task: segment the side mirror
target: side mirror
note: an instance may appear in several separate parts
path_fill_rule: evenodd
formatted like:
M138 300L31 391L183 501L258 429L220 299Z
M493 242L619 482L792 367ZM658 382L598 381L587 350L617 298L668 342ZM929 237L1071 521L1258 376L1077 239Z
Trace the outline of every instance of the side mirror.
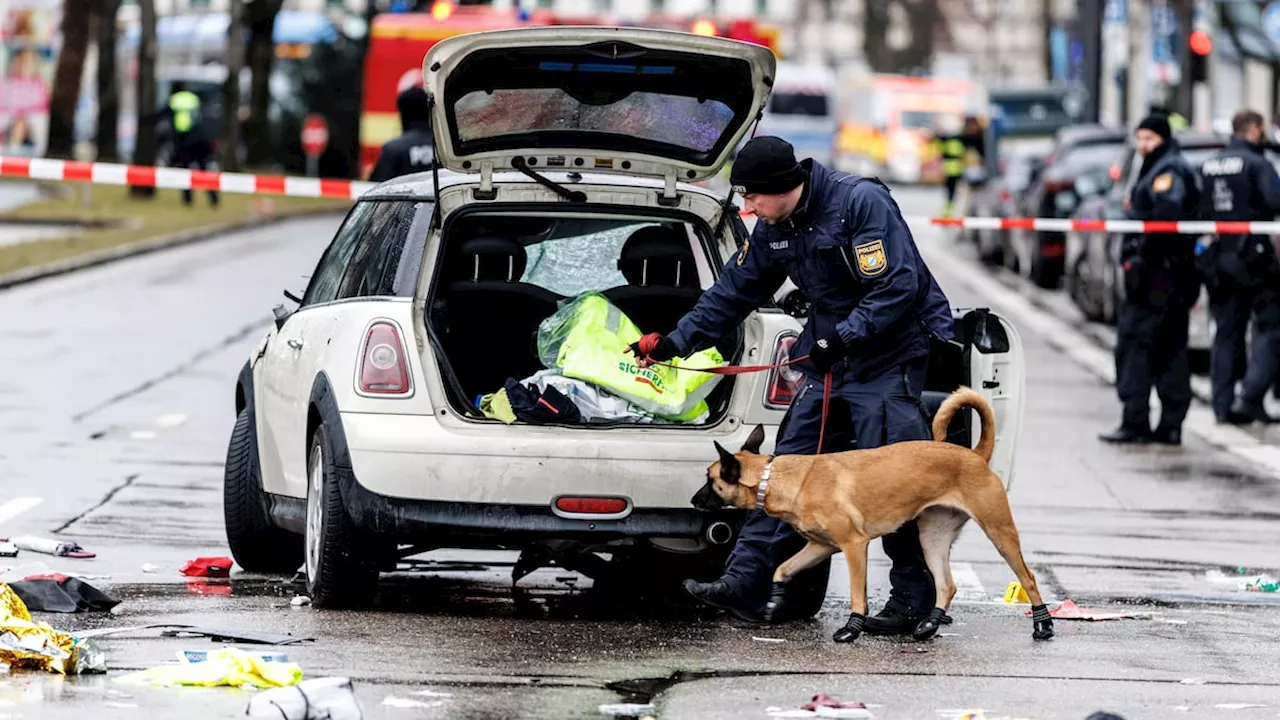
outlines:
M287 320L293 313L293 312L285 308L283 304L278 304L272 310L277 331L279 331Z

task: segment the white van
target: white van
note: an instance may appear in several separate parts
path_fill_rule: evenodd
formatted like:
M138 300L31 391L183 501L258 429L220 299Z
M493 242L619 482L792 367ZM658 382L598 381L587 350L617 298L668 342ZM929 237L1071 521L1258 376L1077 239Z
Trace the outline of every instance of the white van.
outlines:
M832 167L838 125L835 96L836 78L834 71L823 65L801 64L778 61L776 82L756 134L782 137L793 145L798 159L812 158L827 167Z

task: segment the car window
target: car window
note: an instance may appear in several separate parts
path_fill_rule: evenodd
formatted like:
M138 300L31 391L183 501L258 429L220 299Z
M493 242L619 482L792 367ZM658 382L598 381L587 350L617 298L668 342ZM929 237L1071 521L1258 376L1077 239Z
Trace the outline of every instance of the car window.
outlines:
M374 202L359 202L350 212L320 260L303 297L302 307L333 301L336 297L350 259L373 214Z
M623 246L633 233L644 227L659 224L650 222L614 220L557 221L553 237L527 247L527 263L522 282L538 286L560 295L570 297L591 291L601 291L628 284L617 265Z
M414 201L372 201L373 209L346 267L337 295L338 299L395 295L395 280L418 203Z
M1094 143L1068 148L1058 160L1058 164L1064 165L1094 167L1108 165L1118 160L1123 150L1123 145L1108 143Z

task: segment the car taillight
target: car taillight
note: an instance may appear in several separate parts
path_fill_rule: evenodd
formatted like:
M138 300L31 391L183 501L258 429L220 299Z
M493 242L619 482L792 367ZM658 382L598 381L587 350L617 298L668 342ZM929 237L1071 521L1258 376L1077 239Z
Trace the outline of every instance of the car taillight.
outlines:
M802 385L804 377L802 372L793 366L771 370L770 372L764 405L771 409L787 409ZM778 339L771 364L781 364L791 360L791 352L798 339L797 335L784 335Z
M393 324L386 322L376 322L369 328L365 341L363 354L360 361L358 387L361 392L369 394L388 395L400 395L408 393L410 389L407 359L404 355L403 344L398 330Z

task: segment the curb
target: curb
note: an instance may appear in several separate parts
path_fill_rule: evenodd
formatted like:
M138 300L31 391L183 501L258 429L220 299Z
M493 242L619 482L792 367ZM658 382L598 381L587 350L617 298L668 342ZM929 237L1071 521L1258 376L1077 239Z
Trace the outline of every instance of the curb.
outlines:
M21 285L155 252L181 247L216 238L230 233L257 227L266 227L290 220L307 217L316 217L331 214L339 215L346 213L345 209L318 208L314 210L300 210L254 219L239 220L166 235L144 242L124 245L104 250L76 256L50 263L25 268L0 276L0 290L7 290Z

